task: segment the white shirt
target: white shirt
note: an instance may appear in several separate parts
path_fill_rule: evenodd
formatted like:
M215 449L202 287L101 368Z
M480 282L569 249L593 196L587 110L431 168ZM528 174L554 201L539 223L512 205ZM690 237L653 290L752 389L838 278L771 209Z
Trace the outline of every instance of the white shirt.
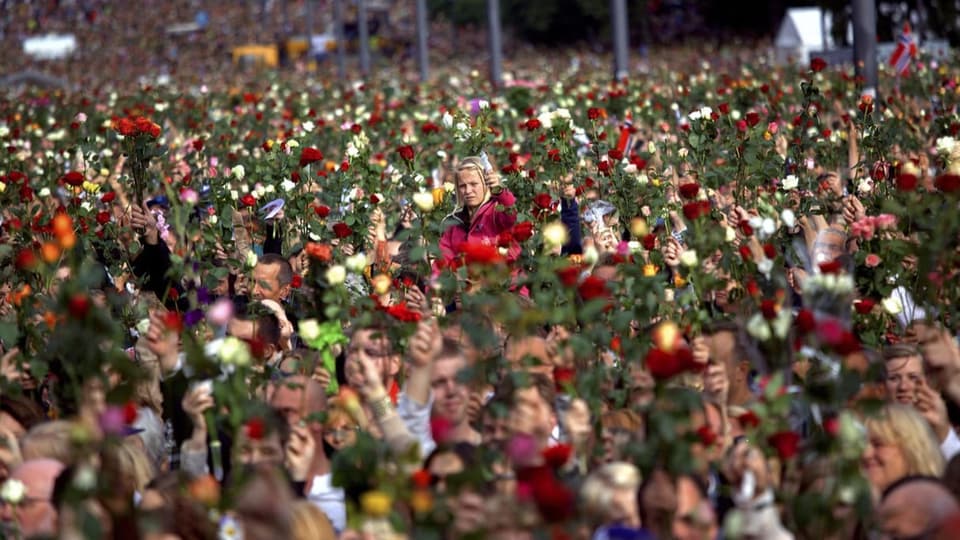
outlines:
M958 437L954 429L950 429L946 439L941 443L940 448L943 455L946 461L950 461L955 455L960 454L960 437Z
M342 488L332 486L332 473L318 475L314 477L307 499L321 510L329 519L337 534L341 533L346 527L346 517L345 494Z

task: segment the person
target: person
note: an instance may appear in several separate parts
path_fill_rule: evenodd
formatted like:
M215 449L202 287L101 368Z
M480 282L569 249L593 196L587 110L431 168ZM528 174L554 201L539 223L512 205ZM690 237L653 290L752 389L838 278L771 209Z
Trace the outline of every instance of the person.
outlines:
M750 387L751 361L749 341L742 328L738 323L731 321L720 321L704 328L704 337L709 350L709 356L710 360L725 367L728 385L727 394L727 404L735 406L744 406L754 401L755 397Z
M278 303L284 302L289 296L293 279L293 270L288 259L273 253L268 253L259 258L253 272L253 285L251 293L254 300L271 300Z
M476 241L489 244L495 244L500 234L511 229L516 222L515 214L497 209L498 205L507 208L512 207L516 200L512 193L501 185L499 174L492 170L487 171L479 157L467 157L460 162L456 169L456 192L458 201L458 210L450 216L451 224L444 230L439 243L442 260L449 264L458 258L460 245L468 241ZM515 260L519 254L520 248L516 242L512 242L508 248L507 261Z
M619 525L638 529L641 525L636 497L641 478L640 471L631 463L613 461L606 463L589 474L580 489L580 498L584 506L583 511L594 529L607 525Z
M956 529L943 529L948 519L960 511L960 503L939 479L931 476L913 475L901 478L887 487L884 492L877 510L879 531L885 536L891 538L939 538L938 534L942 532L956 534Z
M923 367L923 360L918 348L908 344L897 344L886 347L883 352L884 362L884 381L888 400L913 407L928 421L939 441L945 460L949 460L960 452L960 441L949 421L946 404L941 395L929 386Z
M46 458L26 460L12 471L10 479L21 482L25 488L24 498L15 506L5 501L1 517L6 527L14 527L26 538L44 535L54 535L58 532L57 511L51 500L56 480L65 467L61 462Z
M911 407L897 403L885 404L876 415L865 419L864 423L868 433L867 445L861 457L861 468L877 496L898 480L909 475L919 475L940 476L944 468L944 459L932 429L922 416Z
M466 359L462 350L458 343L445 338L440 351L434 363L431 385L434 396L433 407L431 415L433 419L442 419L449 424L445 431L444 443L451 444L462 442L479 445L481 436L470 424L467 412L471 393L469 387L459 378L461 373L466 367Z

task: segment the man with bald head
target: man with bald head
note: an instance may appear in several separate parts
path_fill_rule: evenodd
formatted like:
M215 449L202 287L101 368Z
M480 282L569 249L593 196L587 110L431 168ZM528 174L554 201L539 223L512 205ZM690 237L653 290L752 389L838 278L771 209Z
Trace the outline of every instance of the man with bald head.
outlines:
M56 479L64 469L64 465L58 461L46 458L29 460L14 469L9 478L22 482L25 488L24 498L14 507L4 503L1 517L5 525L19 528L23 538L55 535L57 531L58 519L57 511L51 500Z
M952 494L940 480L934 477L920 476L908 476L889 486L883 495L878 511L880 529L885 537L898 538L915 538L928 537L933 538L953 515L960 511L960 506Z
M333 486L329 460L324 452L323 425L318 416L327 410L326 394L322 385L314 379L299 375L294 375L272 384L268 392L269 404L285 418L290 426L306 425L315 443L315 451L307 476L306 497L322 511L326 514L337 531L342 531L346 525L346 514L343 490Z

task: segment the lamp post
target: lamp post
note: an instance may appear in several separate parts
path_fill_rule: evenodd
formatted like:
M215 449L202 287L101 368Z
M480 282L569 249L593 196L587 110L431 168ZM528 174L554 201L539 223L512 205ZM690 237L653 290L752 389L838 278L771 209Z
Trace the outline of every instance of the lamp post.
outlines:
M628 73L628 50L627 11L626 0L611 0L611 26L613 30L614 70L614 76L615 80L620 80L627 77Z
M491 81L494 87L498 88L502 87L502 48L501 25L499 0L487 0L488 29L490 56L490 71Z
M854 48L854 55L857 75L863 77L864 83L864 94L876 97L878 81L877 51L876 44L877 39L876 22L876 8L874 0L853 0Z
M428 42L427 11L426 0L416 0L416 31L417 37L416 41L418 68L421 82L426 82L429 74L428 57Z
M345 39L343 21L343 9L342 0L333 0L334 33L336 42L337 52L336 56L337 60L337 67L338 79L342 81L346 78Z
M366 4L366 0L356 0L357 12L358 35L360 56L360 67L362 75L366 77L370 72L369 30L368 26Z

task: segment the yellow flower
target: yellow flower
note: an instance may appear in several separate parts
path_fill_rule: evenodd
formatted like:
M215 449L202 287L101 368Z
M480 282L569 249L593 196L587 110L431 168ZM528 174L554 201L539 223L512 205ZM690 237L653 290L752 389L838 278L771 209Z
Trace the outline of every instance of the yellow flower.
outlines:
M417 490L412 493L410 500L410 504L414 511L419 514L424 514L430 512L433 507L433 498L430 492L426 490Z
M678 274L676 274L674 278L674 284L676 288L681 288L685 286L687 282L685 278Z
M361 496L361 506L364 513L372 517L385 517L389 515L392 503L391 497L387 494L381 491L369 491Z
M433 188L432 192L434 204L435 207L440 206L443 202L446 192L445 187L436 187L438 188Z
M88 181L84 181L82 185L83 190L89 193L94 194L99 192L101 188L101 185Z
M271 139L267 139L264 144L265 147L267 151L273 150L272 149L274 145L274 141Z
M658 187L662 184L661 183L660 179L656 178L652 178L650 181L654 186Z
M656 276L657 272L657 267L653 264L648 263L643 266L643 277L652 277Z
M765 131L763 137L765 141L769 141L772 139L772 135L769 131Z

